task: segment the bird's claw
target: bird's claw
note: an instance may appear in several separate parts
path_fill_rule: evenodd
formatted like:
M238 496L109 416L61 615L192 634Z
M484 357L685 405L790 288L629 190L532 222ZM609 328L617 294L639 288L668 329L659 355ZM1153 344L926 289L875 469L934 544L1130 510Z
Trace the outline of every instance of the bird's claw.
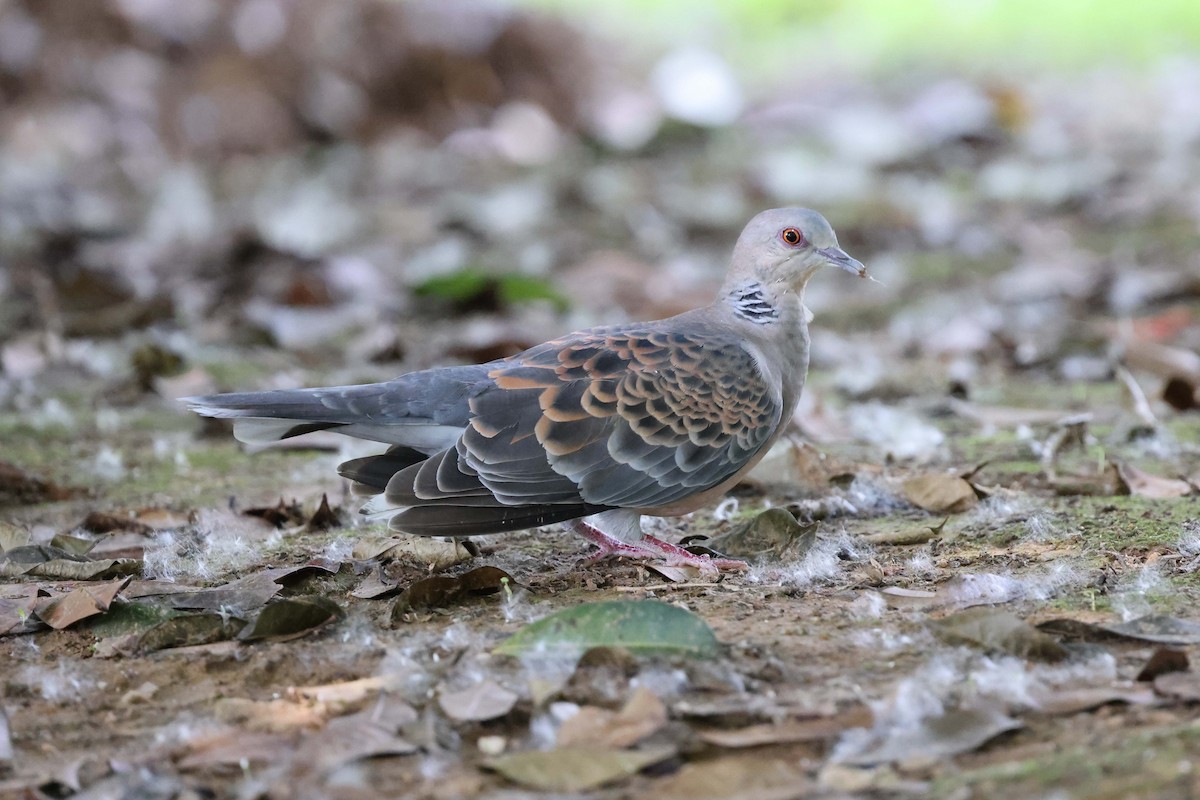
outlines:
M695 554L680 546L646 534L638 543L626 542L611 536L581 520L576 520L571 527L575 532L600 549L583 562L589 566L612 556L623 557L653 564L658 563L668 567L680 567L696 569L703 575L716 576L723 571L745 571L750 567L746 562L735 559L721 558Z

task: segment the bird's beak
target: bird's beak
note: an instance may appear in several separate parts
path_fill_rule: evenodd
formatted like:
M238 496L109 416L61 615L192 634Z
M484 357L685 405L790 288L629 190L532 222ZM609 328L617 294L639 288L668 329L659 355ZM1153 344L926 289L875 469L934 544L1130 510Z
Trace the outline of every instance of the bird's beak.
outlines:
M858 275L860 277L868 277L867 268L862 263L850 256L839 247L835 247L822 248L817 251L823 256L830 265L838 267Z

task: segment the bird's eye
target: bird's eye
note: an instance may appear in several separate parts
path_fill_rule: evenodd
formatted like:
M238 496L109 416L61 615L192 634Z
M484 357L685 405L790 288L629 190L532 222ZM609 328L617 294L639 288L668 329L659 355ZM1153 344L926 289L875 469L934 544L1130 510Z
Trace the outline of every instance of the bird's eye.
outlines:
M795 246L803 242L805 238L799 229L792 227L784 229L781 233L781 237L785 243Z

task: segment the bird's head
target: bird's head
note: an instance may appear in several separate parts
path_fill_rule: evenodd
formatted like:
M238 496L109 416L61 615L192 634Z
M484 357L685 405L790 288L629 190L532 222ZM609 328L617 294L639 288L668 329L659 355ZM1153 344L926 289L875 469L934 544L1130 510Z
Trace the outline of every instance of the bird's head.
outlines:
M803 208L781 208L761 212L748 223L737 242L727 283L736 284L751 280L770 286L801 292L810 277L823 266L834 266L868 278L866 267L840 248L834 231L826 219L816 211Z

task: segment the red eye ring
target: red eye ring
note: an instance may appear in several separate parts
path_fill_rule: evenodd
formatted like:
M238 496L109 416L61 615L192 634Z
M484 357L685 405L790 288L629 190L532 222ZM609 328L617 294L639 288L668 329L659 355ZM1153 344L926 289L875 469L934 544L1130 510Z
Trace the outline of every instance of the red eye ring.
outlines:
M783 241L789 245L795 246L804 242L804 237L802 233L799 229L792 227L784 229L780 235Z

